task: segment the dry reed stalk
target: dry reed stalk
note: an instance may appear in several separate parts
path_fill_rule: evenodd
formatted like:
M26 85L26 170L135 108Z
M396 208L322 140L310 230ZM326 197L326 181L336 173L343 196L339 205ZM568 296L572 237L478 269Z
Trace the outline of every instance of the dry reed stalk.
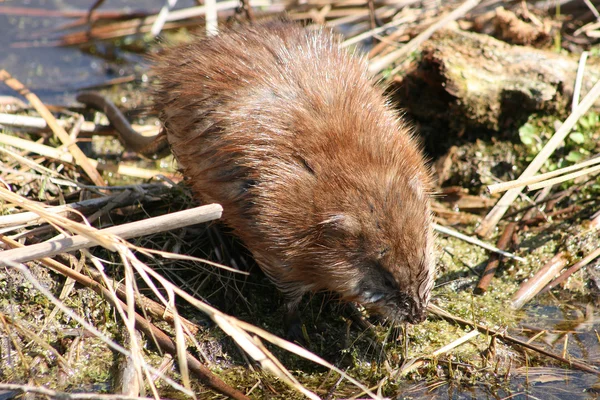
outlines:
M151 34L155 37L159 35L169 14L171 10L176 4L178 0L167 0L156 16L156 18L151 28Z
M36 110L46 121L54 133L67 148L73 157L76 163L81 166L91 180L98 186L104 186L105 182L94 166L90 162L85 154L81 150L76 143L72 142L67 132L60 126L55 118L52 114L35 94L31 92L20 82L14 78L5 70L0 70L0 79L11 88L26 98Z
M426 363L425 359L429 359L436 358L440 356L448 353L454 349L470 341L479 335L481 332L475 329L468 333L431 353L430 355L417 358L418 359L407 360L400 370L394 376L394 378L402 377L415 370L421 367Z
M600 81L598 81L577 107L570 115L523 172L519 179L529 178L536 174L545 162L562 142L582 115L586 113L595 102L600 95ZM519 195L523 189L522 187L508 190L490 212L485 217L475 232L479 235L485 237L489 235Z
M101 286L98 282L102 280L99 273L91 269L87 271L92 277L91 278L53 259L45 257L39 260L42 264L56 272L61 274L68 278L73 280L82 285L89 288L106 297L110 297L110 294L105 287ZM140 293L135 293L135 300L136 306L143 310L154 318L159 320L163 320L172 325L173 325L175 316L164 306L148 298ZM125 299L125 291L124 286L120 283L108 280L108 287L113 288L115 293L121 301ZM12 248L23 248L24 245L4 235L0 235L0 240ZM180 317L182 322L187 328L192 335L198 334L199 330L198 326L184 318Z
M594 166L596 167L589 168L554 178L544 181L531 184L527 186L527 190L530 191L536 190L555 185L566 181L575 179L579 177L587 175L596 173L600 171L600 166Z
M572 103L572 108L571 112L573 112L576 108L579 103L581 90L583 84L583 80L586 62L589 54L589 52L585 51L581 55L579 60L577 73L576 77L576 81L574 87Z
M204 4L206 8L205 13L205 27L207 36L212 36L218 34L218 21L217 0L205 0ZM252 7L246 3L249 10Z
M490 258L475 290L475 294L481 294L487 291L488 286L490 285L491 281L494 276L500 262L500 257L494 253ZM502 250L506 250L510 243L512 236L516 229L517 223L511 221L505 228L497 244L497 247Z
M595 156L591 159L574 165L546 173L522 179L520 178L516 180L489 185L487 189L490 194L494 194L516 188L527 186L559 176L570 172L579 170L583 168L598 164L600 163L600 157Z
M69 45L80 44L89 42L90 38L101 39L110 39L124 36L132 34L147 33L151 31L153 25L157 19L157 15L144 18L139 18L133 19L123 22L118 22L92 28L89 32L86 27L85 31L71 33L63 36L62 45ZM184 9L171 11L166 18L163 29L170 29L174 27L179 27L183 24L180 21L203 16L206 14L207 6L197 6ZM215 10L221 12L229 10L235 10L239 5L238 0L228 0L216 3ZM273 5L270 0L251 0L249 4L253 7L269 7ZM190 26L198 24L194 21L190 21Z
M70 373L74 373L70 367L69 369L69 364L68 360L63 357L56 349L41 338L37 333L32 331L10 317L0 312L0 317L4 325L8 324L15 328L21 335L25 337L29 340L35 343L58 360L58 362L61 366L64 369Z
M600 247L584 257L578 262L574 264L565 271L545 287L540 291L540 294L545 293L551 290L560 284L568 279L571 275L587 265L594 260L600 256Z
M567 265L569 261L567 256L563 251L557 254L549 261L531 278L522 284L518 290L513 296L511 301L513 309L519 309L537 294Z
M369 65L369 70L370 74L375 75L379 73L402 57L404 57L415 51L438 30L442 28L451 22L456 20L464 15L479 4L482 0L467 0L460 6L418 35L401 48L381 57L372 59ZM395 71L392 71L392 75L394 75Z
M14 269L19 271L33 286L37 290L64 313L78 323L85 329L91 333L113 350L127 357L139 357L139 354L134 354L113 341L93 326L84 318L75 313L68 307L54 296L49 290L39 283L35 277L31 273L23 264L10 263L9 266ZM189 396L193 396L192 392L188 390L159 371L145 363L141 358L142 367L158 375L174 388L184 393ZM154 387L153 382L149 382L152 387Z
M459 239L471 244L476 245L483 248L487 250L518 261L523 262L527 261L523 258L515 255L509 252L504 251L488 243L482 241L476 238L468 236L449 228L434 223L434 228L437 232L451 236Z
M210 221L221 217L222 207L217 204L212 204L169 214L99 230L79 223L75 223L63 217L58 224L62 222L61 226L79 233L79 235L27 246L23 248L0 252L0 264L25 262L44 257L48 257L89 247L100 245L112 251L116 251L115 244L124 239L161 232ZM43 211L44 217L50 222L60 216ZM0 188L0 196L9 201L4 193L6 189Z
M140 263L128 248L129 244L114 234L119 232L107 230L97 230L87 225L73 222L61 216L46 212L42 206L0 187L0 196L6 201L19 206L24 209L38 213L60 230L64 229L84 235L82 236L69 237L62 240L46 242L51 244L52 251L40 253L35 251L26 258L29 260L56 254L56 249L66 250L60 246L65 243L77 244L74 249L90 243L94 245L101 245L109 250L118 252L124 264L125 270L125 287L127 314L118 301L113 302L125 325L129 334L131 351L127 355L133 364L138 381L142 381L144 373L153 392L158 397L156 390L150 379L148 367L141 355L139 342L135 335L135 303L133 271L134 266L139 272ZM206 207L202 207L198 209L187 216L180 214L179 223L174 224L173 214L159 217L153 221L159 223L153 227L140 228L140 226L126 228L122 225L121 236L146 234L153 230L160 231L179 225L188 225L195 222L202 222L220 217L222 209L219 205L213 205ZM151 281L146 282L174 315L174 328L178 339L176 347L182 380L188 389L190 386L186 358L182 323L174 306L174 298L171 294L168 301L162 296ZM18 263L20 259L16 253L31 250L32 246L0 252L0 262L4 265L19 269L30 281L35 280L25 267ZM54 302L57 307L64 311L66 307L45 289L41 292ZM98 268L102 274L103 267ZM199 209L201 217L197 216ZM39 291L39 285L34 284ZM116 299L116 294L111 295ZM119 352L122 347L118 346Z
M162 175L174 182L178 182L181 178L177 175L163 171L153 170L133 166L129 166L121 163L117 164L105 163L107 164L99 163L97 160L88 158L89 164L97 170L143 179L152 179L158 175ZM8 135L0 134L0 142L20 149L47 157L56 159L71 164L74 160L73 153L63 152L55 148ZM102 187L106 185L98 185Z
M37 117L0 113L0 125L17 129L40 131L44 131L49 129L47 123L43 118ZM109 125L96 124L92 122L84 121L81 127L81 132L89 134L105 135L115 130ZM147 136L155 136L159 133L160 128L154 125L141 125L131 124L132 129L136 130L140 135ZM64 128L70 125L71 122L60 119L56 121Z
M24 385L18 384L0 383L0 390L7 391L21 392L25 394L29 394L43 396L52 399L75 400L156 400L155 398L149 397L143 397L131 396L120 394L79 393L72 393L56 391L42 386Z
M298 345L291 343L255 326L227 315L213 307L195 298L165 279L155 271L144 265L139 265L147 274L159 282L165 288L170 290L207 315L243 349L265 369L281 379L289 385L304 394L311 393L304 388L298 386L297 381L288 379L292 375L278 362L274 362L271 356L264 353L262 345L257 344L256 339L248 335L251 333L295 354L326 367L336 372L374 399L382 399L362 384L338 368Z
M371 29L367 31L348 39L344 41L340 44L340 48L345 48L360 42L364 40L379 34L390 28L406 23L414 22L416 20L416 16L412 15L411 16L407 16L396 19L375 29Z
M133 204L139 201L144 197L150 197L159 196L169 190L168 186L161 184L149 184L145 185L136 185L124 201L116 202L119 193L112 195L95 198L73 203L45 208L46 212L59 214L66 216L73 213L84 213L88 210L95 210L105 206L110 203L117 207L122 207ZM20 213L12 213L0 216L0 228L7 228L25 224L30 225L39 224L43 222L43 217L33 212L22 212ZM122 189L128 190L129 186ZM106 187L110 190L115 188Z

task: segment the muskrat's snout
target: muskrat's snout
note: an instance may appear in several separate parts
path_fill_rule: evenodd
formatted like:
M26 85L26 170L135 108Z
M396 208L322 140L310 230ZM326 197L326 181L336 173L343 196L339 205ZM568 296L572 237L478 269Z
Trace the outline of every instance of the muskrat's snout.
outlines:
M427 313L427 304L415 299L407 293L401 291L389 292L385 294L380 292L376 294L367 291L362 297L361 301L367 308L372 310L395 323L400 323L407 322L413 324L417 324L425 321Z
M424 322L426 318L427 314L427 309L426 305L421 305L414 301L413 301L410 308L410 312L407 315L406 321L412 324L418 324Z

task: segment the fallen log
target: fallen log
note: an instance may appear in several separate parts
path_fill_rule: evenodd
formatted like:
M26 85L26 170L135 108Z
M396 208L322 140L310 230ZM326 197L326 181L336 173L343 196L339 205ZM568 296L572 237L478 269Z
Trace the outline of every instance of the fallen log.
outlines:
M420 55L403 76L395 77L391 92L401 108L405 109L416 121L426 125L433 123L445 133L450 130L456 133L471 129L512 130L523 124L532 113L539 112L566 116L570 107L578 65L578 58L523 46L511 45L488 36L454 29L446 29L435 34L423 47ZM582 89L583 96L600 77L600 64L587 62Z

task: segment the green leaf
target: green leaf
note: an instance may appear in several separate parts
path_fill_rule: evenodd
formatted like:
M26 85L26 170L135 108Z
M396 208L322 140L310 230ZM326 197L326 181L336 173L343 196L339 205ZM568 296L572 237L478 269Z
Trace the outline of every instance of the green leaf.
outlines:
M522 143L529 146L530 145L534 144L537 137L536 132L536 128L532 125L528 123L525 124L519 128L519 133L520 139Z
M573 132L569 135L569 139L578 144L580 144L584 143L585 140L585 136L580 132Z
M572 151L566 156L566 160L576 163L582 160L584 156L578 151Z

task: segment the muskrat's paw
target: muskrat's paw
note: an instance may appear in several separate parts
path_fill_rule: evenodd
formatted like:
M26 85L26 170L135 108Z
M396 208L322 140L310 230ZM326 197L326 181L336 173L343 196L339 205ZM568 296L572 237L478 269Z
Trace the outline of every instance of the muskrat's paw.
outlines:
M285 334L285 338L289 341L297 344L303 347L307 348L310 343L309 339L299 314L296 308L288 306L288 311L285 316L284 325L286 333Z
M287 340L294 343L306 348L309 346L309 341L300 319L297 320L290 325L286 327L286 336L285 334Z

